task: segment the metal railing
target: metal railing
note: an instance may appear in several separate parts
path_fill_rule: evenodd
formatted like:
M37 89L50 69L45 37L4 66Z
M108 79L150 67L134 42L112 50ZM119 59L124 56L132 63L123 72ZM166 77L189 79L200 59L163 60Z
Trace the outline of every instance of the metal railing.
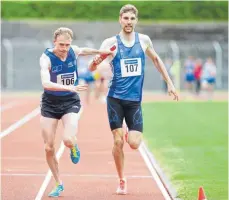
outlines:
M2 43L4 51L2 53L2 76L5 80L5 84L2 84L2 89L11 90L36 90L41 89L40 78L40 73L39 58L45 49L46 48L52 46L51 41L46 40L42 41L22 39L3 39ZM223 55L228 53L228 49L223 49L221 45L217 41L209 42L195 42L167 41L162 40L158 41L153 41L154 48L163 60L169 57L174 61L179 60L181 64L180 84L179 88L183 89L184 82L183 78L184 72L182 67L185 59L190 55L204 60L208 57L212 57L216 64L217 68L217 79L216 83L217 89L227 89L227 83L224 77L226 72L228 72L227 56ZM162 79L153 65L152 60L146 59L146 72L144 89L150 90L154 89L158 90L162 89ZM85 40L78 40L78 41L73 42L79 46L88 46L96 48L100 48L100 43L95 41Z

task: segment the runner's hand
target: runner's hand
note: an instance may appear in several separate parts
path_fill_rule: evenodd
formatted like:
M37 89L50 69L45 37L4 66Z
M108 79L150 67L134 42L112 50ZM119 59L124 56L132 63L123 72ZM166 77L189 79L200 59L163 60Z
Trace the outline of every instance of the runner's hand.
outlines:
M70 91L73 92L77 92L84 91L88 89L88 85L86 84L79 84L81 85L74 86L70 86Z
M167 84L168 89L168 93L170 97L171 95L175 98L172 99L178 101L179 100L178 95L176 91L174 86L169 84Z

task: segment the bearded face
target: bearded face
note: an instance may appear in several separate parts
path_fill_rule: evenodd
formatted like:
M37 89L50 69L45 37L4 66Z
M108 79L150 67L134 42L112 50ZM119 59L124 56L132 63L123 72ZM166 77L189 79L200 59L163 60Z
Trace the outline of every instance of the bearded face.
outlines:
M136 15L132 12L125 12L127 13L123 13L119 18L119 21L121 25L123 31L127 34L129 34L133 32L137 23L137 19Z

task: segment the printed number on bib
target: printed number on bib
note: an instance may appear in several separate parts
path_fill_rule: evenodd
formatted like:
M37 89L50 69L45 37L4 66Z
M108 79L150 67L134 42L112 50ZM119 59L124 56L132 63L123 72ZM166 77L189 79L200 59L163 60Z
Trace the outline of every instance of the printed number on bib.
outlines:
M67 73L65 74L59 74L57 77L57 82L58 84L67 85L74 85L76 78L76 73Z
M122 77L139 76L141 75L142 68L141 63L141 59L139 58L133 58L129 59L121 59L121 71Z

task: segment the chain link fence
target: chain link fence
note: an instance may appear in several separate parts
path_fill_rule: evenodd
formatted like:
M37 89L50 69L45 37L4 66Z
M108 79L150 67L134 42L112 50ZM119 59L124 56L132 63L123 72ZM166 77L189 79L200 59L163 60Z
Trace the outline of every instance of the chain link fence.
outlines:
M1 75L1 86L2 90L42 90L40 78L40 73L39 58L45 49L52 46L52 42L48 40L41 40L22 38L5 39L2 40L1 63L2 68ZM193 56L197 59L199 58L205 61L208 57L212 57L216 64L217 68L217 89L227 89L228 83L228 48L227 44L220 44L217 42L211 42L207 41L203 42L187 41L179 41L153 40L154 48L163 60L170 58L174 61L179 61L179 85L180 89L184 89L184 63L188 56ZM163 82L159 73L153 65L152 61L147 58L146 61L146 65L144 89L147 90L162 90L163 86ZM88 47L99 48L102 41L93 41L89 39L87 40L76 40L72 43L82 47Z

